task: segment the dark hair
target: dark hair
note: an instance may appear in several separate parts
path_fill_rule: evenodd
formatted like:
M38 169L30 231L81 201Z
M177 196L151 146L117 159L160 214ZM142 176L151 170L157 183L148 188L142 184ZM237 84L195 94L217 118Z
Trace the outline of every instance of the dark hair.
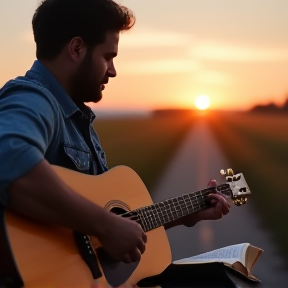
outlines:
M135 18L132 12L127 8L118 4L111 0L44 0L36 10L32 20L33 33L36 44L36 58L50 60L56 57L67 43L74 37L81 37L88 46L94 46L104 42L107 31L115 31L119 32L130 29L135 24Z

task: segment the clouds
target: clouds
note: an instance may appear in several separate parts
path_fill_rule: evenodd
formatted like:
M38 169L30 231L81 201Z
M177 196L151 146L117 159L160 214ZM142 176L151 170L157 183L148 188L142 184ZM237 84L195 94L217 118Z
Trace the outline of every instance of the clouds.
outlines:
M156 74L179 73L193 73L200 82L206 81L210 83L218 84L231 83L232 77L220 71L220 67L214 71L207 67L207 62L212 61L222 63L258 63L281 62L288 61L288 49L280 47L265 47L258 45L252 45L249 43L238 43L226 41L221 41L213 39L201 39L189 33L174 33L169 31L151 30L143 28L132 32L122 37L120 43L120 47L130 51L119 62L121 73L130 74ZM160 49L161 53L154 56L156 49ZM132 59L131 54L134 54Z
M233 43L228 43L230 42L223 43L211 40L198 43L195 47L191 47L190 53L194 57L202 59L219 61L232 62L269 62L288 61L288 47L283 48L281 47L274 47L252 46L248 43L243 43L236 45Z
M205 71L198 71L194 77L194 81L198 83L202 83L208 85L206 84L221 86L227 85L231 85L234 81L232 76L227 73L219 71L203 70Z
M176 32L172 32L165 30L160 30L148 28L136 29L133 28L133 30L124 33L123 37L121 37L121 46L125 48L144 48L149 47L147 48L160 47L181 47L189 45L194 41L193 36L187 33Z
M152 60L146 59L148 60L130 61L123 61L121 66L121 73L132 74L155 74L178 73L186 73L195 72L199 68L199 64L195 61L188 59L184 59L178 58L180 59L170 59L156 60Z

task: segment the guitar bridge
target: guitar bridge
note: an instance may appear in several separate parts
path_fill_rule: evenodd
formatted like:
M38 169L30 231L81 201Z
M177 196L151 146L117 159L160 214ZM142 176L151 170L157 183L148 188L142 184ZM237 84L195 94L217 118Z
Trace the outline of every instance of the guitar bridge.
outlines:
M84 234L78 232L74 232L74 238L78 248L80 254L85 262L88 266L91 272L94 279L98 279L98 278L102 277L102 275L93 247L92 247L88 236Z

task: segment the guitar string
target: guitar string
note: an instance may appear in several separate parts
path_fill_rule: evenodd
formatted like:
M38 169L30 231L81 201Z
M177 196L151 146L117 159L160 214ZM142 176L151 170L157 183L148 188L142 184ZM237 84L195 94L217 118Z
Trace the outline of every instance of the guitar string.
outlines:
M158 203L146 207L142 207L147 210L145 211L151 212L149 211L153 212L156 210L157 213L160 209L160 211L163 212L162 208L163 207L165 212L169 211L171 216L171 213L175 212L177 217L179 217L178 216L177 212L182 211L180 218L182 214L183 216L183 208L187 210L188 210L195 207L197 203L199 207L199 200L198 202L199 197L198 193L201 195L203 195L199 193L201 192L195 192L195 194L186 194L182 196L178 196L178 197L166 200L163 202ZM191 205L187 206L187 199L188 199ZM174 211L171 210L171 205L175 206L173 208L175 208ZM209 193L211 189L206 191L205 195ZM168 205L169 209L165 209ZM167 216L170 216L167 214L166 212ZM161 206L160 204L162 204L162 207Z
M137 214L140 219L136 221L141 223L147 231L163 225L163 219L166 223L168 222L175 219L186 215L191 213L190 209L192 208L192 213L195 210L199 210L205 206L205 203L199 204L198 198L202 197L203 193L208 194L211 190L211 192L215 192L215 190L222 189L222 193L227 191L231 194L231 189L225 189L230 186L226 184L216 187L210 187L203 190L198 191L188 194L174 198L168 199L163 202L158 203L138 209L134 210ZM121 215L124 216L132 212L129 211ZM187 198L190 205L187 206ZM183 214L183 208L187 210ZM171 208L171 204L174 209L172 212ZM198 205L197 209L193 207ZM174 218L174 213L176 214L176 218ZM179 217L178 212L181 212ZM180 200L181 203L179 203L179 198ZM163 214L164 211L166 215ZM166 208L168 205L168 209Z
M197 197L193 196L194 194L197 195L196 193L202 193L206 192L205 194L210 191L213 192L218 191L218 193L226 191L231 192L231 189L229 188L226 188L227 186L227 184L222 184L224 185L221 185L217 187L210 187L203 190L198 191L187 194L173 198L168 199L163 202L161 202L144 207L138 209L138 211L141 209L152 206L158 205L168 201L172 201L178 198L185 197L185 196L189 198L190 201L191 197L197 198L198 196ZM123 216L127 215L131 213L131 211L124 212L126 213L120 214ZM220 191L218 190L222 188L220 187L222 186L223 189L221 190ZM215 194L217 194L216 192ZM229 187L229 184L228 186Z
M139 214L140 220L146 231L154 229L166 223L189 214L198 210L205 207L205 200L204 196L208 196L211 189L205 189L205 190L194 192L193 194L187 194L174 198L166 200L163 202L158 203L135 210ZM223 192L231 192L231 189L223 189ZM171 209L171 205L173 205L174 210ZM187 205L187 198L189 202ZM177 215L179 211L180 215ZM215 188L214 186L210 188ZM166 215L163 214L164 211ZM206 193L202 192L205 191ZM212 190L215 191L215 189ZM176 218L173 217L176 216Z
M181 210L181 205L174 203L170 202L172 203L167 203L163 211L160 204L157 208L155 205L156 209L153 207L146 208L143 216L147 219L148 218L150 219L147 221L151 223L148 227L144 222L143 224L145 231L148 231L157 227L161 226L167 222L174 220L181 217L185 215ZM194 202L193 206L197 206L197 210L201 208L204 205L199 205L199 202L195 201ZM162 213L162 217L155 217L155 209L158 213L159 209ZM163 215L163 212L166 212L166 215ZM168 204L169 208L165 209ZM173 209L174 208L172 212L171 205ZM178 213L179 211L180 215ZM194 211L196 210L195 208Z
M194 209L194 205L199 206L199 200L198 202L199 197L202 197L203 193L198 192L194 192L196 193L196 195L194 196L188 194L171 199L166 200L166 201L145 207L142 208L148 215L149 218L155 218L156 222L156 224L158 219L166 219L162 212L166 212L166 217L170 220L170 216L174 216L173 213L176 213L176 217L177 217L181 217L182 215L189 214L191 208ZM173 204L173 206L174 210L172 212L171 208L171 204ZM186 209L187 212L183 214L183 208ZM178 215L178 211L182 211L181 215L179 216ZM187 199L188 199L191 205L187 205ZM162 217L159 216L159 210L161 211ZM156 215L155 214L154 212L156 212L158 217L152 217ZM205 190L206 194L210 191L209 190ZM168 205L170 209L165 209ZM191 201L192 196L194 199ZM180 200L181 203L179 203L179 198ZM170 212L170 215L167 213L168 212ZM177 200L177 203L174 201ZM199 193L199 195L197 195L197 193ZM163 206L164 210L162 208Z
M183 201L185 204L185 202L181 197L175 198L171 201L167 200L164 202L158 203L154 206L146 207L144 209L144 217L149 218L150 226L144 225L145 230L148 231L157 227L161 226L166 223L189 214L190 213L200 209L204 207L206 203L200 203L198 200L199 195L194 196L193 200L187 195L190 200L192 204L192 205L185 206L189 209L185 210L187 211L183 211ZM159 209L162 213L162 218L158 217L158 219L157 218L155 214L155 209L158 213ZM163 215L163 212L166 212L166 215ZM163 206L164 210L162 208ZM166 208L169 207L168 209ZM191 210L192 207L192 212Z

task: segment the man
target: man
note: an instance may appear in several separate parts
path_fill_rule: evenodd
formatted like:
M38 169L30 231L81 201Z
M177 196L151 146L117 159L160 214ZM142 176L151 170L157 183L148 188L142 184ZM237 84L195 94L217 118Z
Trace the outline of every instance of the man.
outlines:
M91 125L95 116L83 102L97 102L101 100L103 91L110 78L117 76L113 61L117 55L120 32L131 28L136 20L129 9L118 5L111 0L44 0L35 12L32 23L37 52L37 59L24 77L19 77L6 83L0 91L0 194L2 204L26 216L56 225L60 225L82 233L96 236L111 255L116 259L126 262L137 261L144 252L147 238L140 225L131 220L122 218L111 213L83 198L64 184L51 168L50 163L88 174L100 174L107 171L105 156L97 136ZM176 225L192 226L203 219L218 219L229 212L229 205L223 197L216 195L211 198L211 207L175 222L166 229Z

